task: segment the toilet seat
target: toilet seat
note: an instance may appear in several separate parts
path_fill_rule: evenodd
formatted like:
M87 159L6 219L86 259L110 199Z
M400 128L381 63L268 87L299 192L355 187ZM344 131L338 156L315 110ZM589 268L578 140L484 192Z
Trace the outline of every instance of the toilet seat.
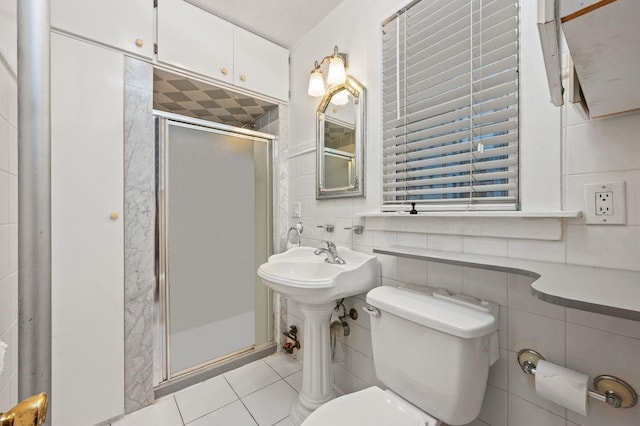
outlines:
M440 423L435 419L396 395L390 391L385 391L375 385L363 390L337 398L325 404L316 410L303 422L301 426L377 426L436 426Z

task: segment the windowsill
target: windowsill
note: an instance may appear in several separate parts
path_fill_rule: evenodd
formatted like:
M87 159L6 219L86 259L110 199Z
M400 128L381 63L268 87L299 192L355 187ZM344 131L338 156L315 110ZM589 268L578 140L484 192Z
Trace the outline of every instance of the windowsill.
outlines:
M456 211L420 212L414 216L406 212L366 213L356 214L366 220L366 229L376 231L427 233L467 236L488 237L558 241L562 239L565 220L569 218L578 218L582 216L582 211L488 211Z
M374 217L387 218L400 217L407 218L433 217L442 218L450 217L477 218L572 218L578 218L583 216L582 211L485 211L422 211L417 214L412 215L407 212L385 212L357 213L356 216L361 217Z

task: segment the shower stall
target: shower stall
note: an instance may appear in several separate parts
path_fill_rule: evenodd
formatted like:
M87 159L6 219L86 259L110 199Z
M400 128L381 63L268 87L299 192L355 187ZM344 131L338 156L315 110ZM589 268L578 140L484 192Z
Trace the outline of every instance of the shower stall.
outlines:
M154 376L155 389L171 387L171 391L216 374L274 351L272 318L270 294L256 276L257 266L266 261L271 250L272 182L271 175L272 135L163 112L155 111L156 134L157 256L156 322Z

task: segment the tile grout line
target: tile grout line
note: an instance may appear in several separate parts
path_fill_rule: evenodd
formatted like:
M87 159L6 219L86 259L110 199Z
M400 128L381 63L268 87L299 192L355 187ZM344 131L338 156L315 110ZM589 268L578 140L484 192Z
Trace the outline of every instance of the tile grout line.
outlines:
M179 414L183 426L187 425L186 424L183 416L181 412L180 407L178 403L176 397L175 399L175 394L172 394L171 396L174 402Z
M256 419L253 414L248 408L244 402L242 398L240 398L238 394L226 377L223 375L224 380L225 380L234 393L238 398L237 401L241 401L240 402L244 408L249 414L256 425L260 425Z

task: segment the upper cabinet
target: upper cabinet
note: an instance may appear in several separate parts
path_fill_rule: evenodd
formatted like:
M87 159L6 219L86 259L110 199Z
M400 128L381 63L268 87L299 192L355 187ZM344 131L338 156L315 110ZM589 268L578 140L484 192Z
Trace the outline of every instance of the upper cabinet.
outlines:
M234 74L233 83L237 86L259 93L267 94L278 99L287 100L289 96L289 55L288 50L239 27L234 26Z
M152 0L111 0L107 1L91 0L51 0L51 27L73 34L150 59L153 57L154 32L154 9Z
M640 111L640 28L638 24L640 17L640 2L635 0L543 0L539 2L539 22L547 21L547 29L559 23L567 43L572 65L569 82L569 100L579 105L587 117L600 118L618 114ZM540 24L548 73L558 62L558 56L551 51L560 45L559 41L549 42L548 31L545 37ZM562 89L558 84L559 76L553 71L549 78L553 96L557 98ZM552 14L554 10L559 10L559 17ZM557 9L555 2L559 2Z
M158 61L206 76L260 94L288 102L289 82L288 50L232 24L182 0L160 0L158 6Z
M158 61L229 83L233 83L234 77L233 71L234 47L233 43L234 29L232 24L182 0L161 0L158 5Z

